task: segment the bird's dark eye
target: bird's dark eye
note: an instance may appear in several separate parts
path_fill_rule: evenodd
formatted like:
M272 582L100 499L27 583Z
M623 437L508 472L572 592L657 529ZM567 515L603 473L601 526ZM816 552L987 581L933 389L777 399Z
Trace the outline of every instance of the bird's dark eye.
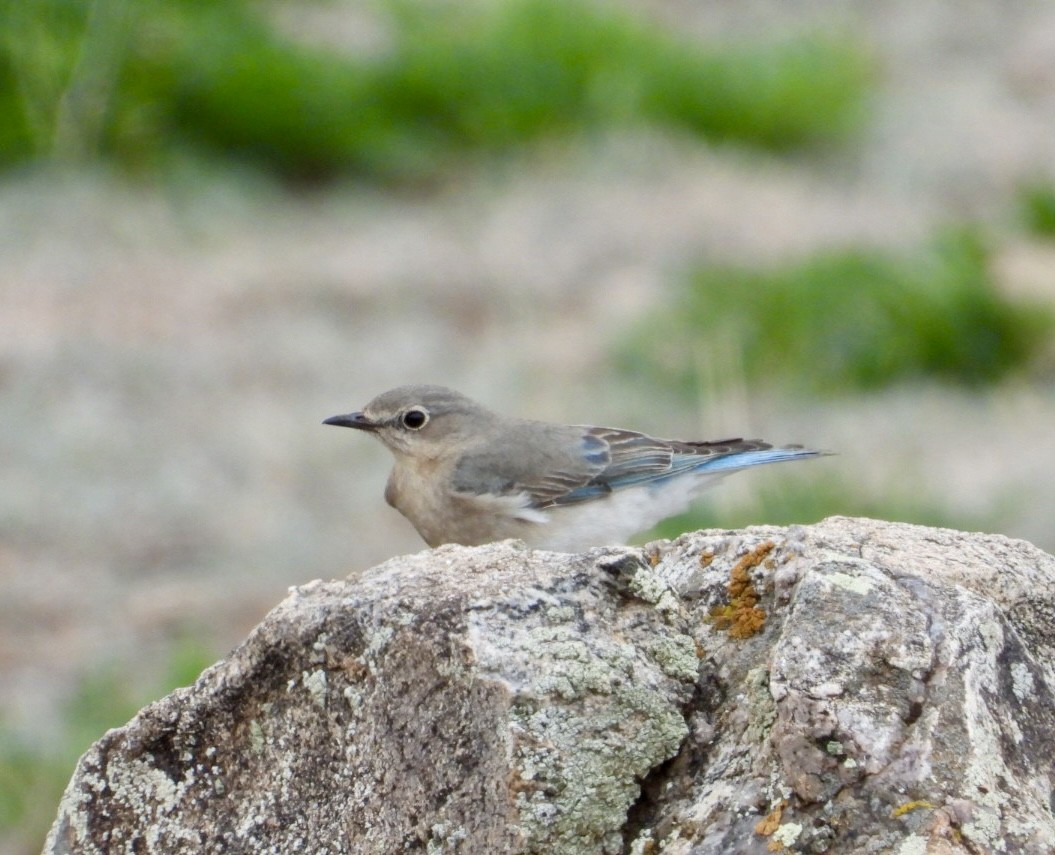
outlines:
M402 425L407 428L413 430L419 430L425 426L429 419L429 415L424 409L418 408L414 408L407 411L402 415L401 420Z

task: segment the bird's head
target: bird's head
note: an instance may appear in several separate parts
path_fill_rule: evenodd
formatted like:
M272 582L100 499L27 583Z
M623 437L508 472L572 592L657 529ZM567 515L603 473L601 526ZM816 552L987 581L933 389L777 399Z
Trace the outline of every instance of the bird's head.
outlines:
M450 449L458 447L462 441L487 428L495 417L493 413L462 394L442 386L426 385L412 385L399 387L379 395L366 404L362 410L325 419L324 424L348 427L374 434L396 455L424 458L438 458Z

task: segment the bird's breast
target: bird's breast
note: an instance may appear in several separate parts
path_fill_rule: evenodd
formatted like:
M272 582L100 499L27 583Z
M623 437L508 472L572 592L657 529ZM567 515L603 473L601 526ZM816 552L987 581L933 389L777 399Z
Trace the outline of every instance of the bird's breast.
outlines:
M385 500L411 522L429 546L434 546L451 541L450 532L456 521L452 517L452 510L445 485L449 478L449 468L445 471L440 463L433 461L413 461L408 463L397 463L390 474L385 491Z

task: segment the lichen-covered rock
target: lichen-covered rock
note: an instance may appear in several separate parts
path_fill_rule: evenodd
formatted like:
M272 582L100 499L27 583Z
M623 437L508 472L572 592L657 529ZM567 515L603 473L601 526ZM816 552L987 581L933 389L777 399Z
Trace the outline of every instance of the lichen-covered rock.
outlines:
M721 580L748 562L766 619L759 633L745 639L703 623L694 632L708 654L701 672L701 690L714 693L689 712L690 734L643 818L638 840L663 843L662 852L699 855L765 851L895 853L1055 853L1055 559L1026 543L1002 537L856 519L833 518L814 526L696 533L657 548L659 572L686 601L686 608L699 617L726 606Z
M50 852L443 852L619 852L627 809L638 797L640 780L677 751L687 731L683 713L697 682L698 659L682 615L635 596L631 587L642 576L677 602L636 551L599 552L591 557L536 552L508 543L477 548L447 547L391 561L350 582L316 582L295 589L227 660L206 671L197 683L145 708L128 726L107 733L81 760L47 844Z
M838 517L814 526L693 533L674 541L574 555L529 551L508 542L475 548L448 547L390 561L352 582L313 583L296 589L228 659L102 738L82 759L64 797L45 852L327 852L752 853L756 852L1045 853L1055 852L1055 559L1022 542L1005 538Z

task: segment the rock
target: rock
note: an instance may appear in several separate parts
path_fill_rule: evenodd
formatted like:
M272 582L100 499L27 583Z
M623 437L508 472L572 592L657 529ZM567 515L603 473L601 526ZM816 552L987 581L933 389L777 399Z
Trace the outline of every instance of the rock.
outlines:
M82 758L64 796L44 852L323 852L752 853L756 852L1049 853L1055 850L1055 559L1019 540L866 520L834 518L813 526L700 532L639 548L598 549L582 556L530 551L512 541L471 548L451 546L391 560L353 581L309 583L292 592L230 657L100 739Z

